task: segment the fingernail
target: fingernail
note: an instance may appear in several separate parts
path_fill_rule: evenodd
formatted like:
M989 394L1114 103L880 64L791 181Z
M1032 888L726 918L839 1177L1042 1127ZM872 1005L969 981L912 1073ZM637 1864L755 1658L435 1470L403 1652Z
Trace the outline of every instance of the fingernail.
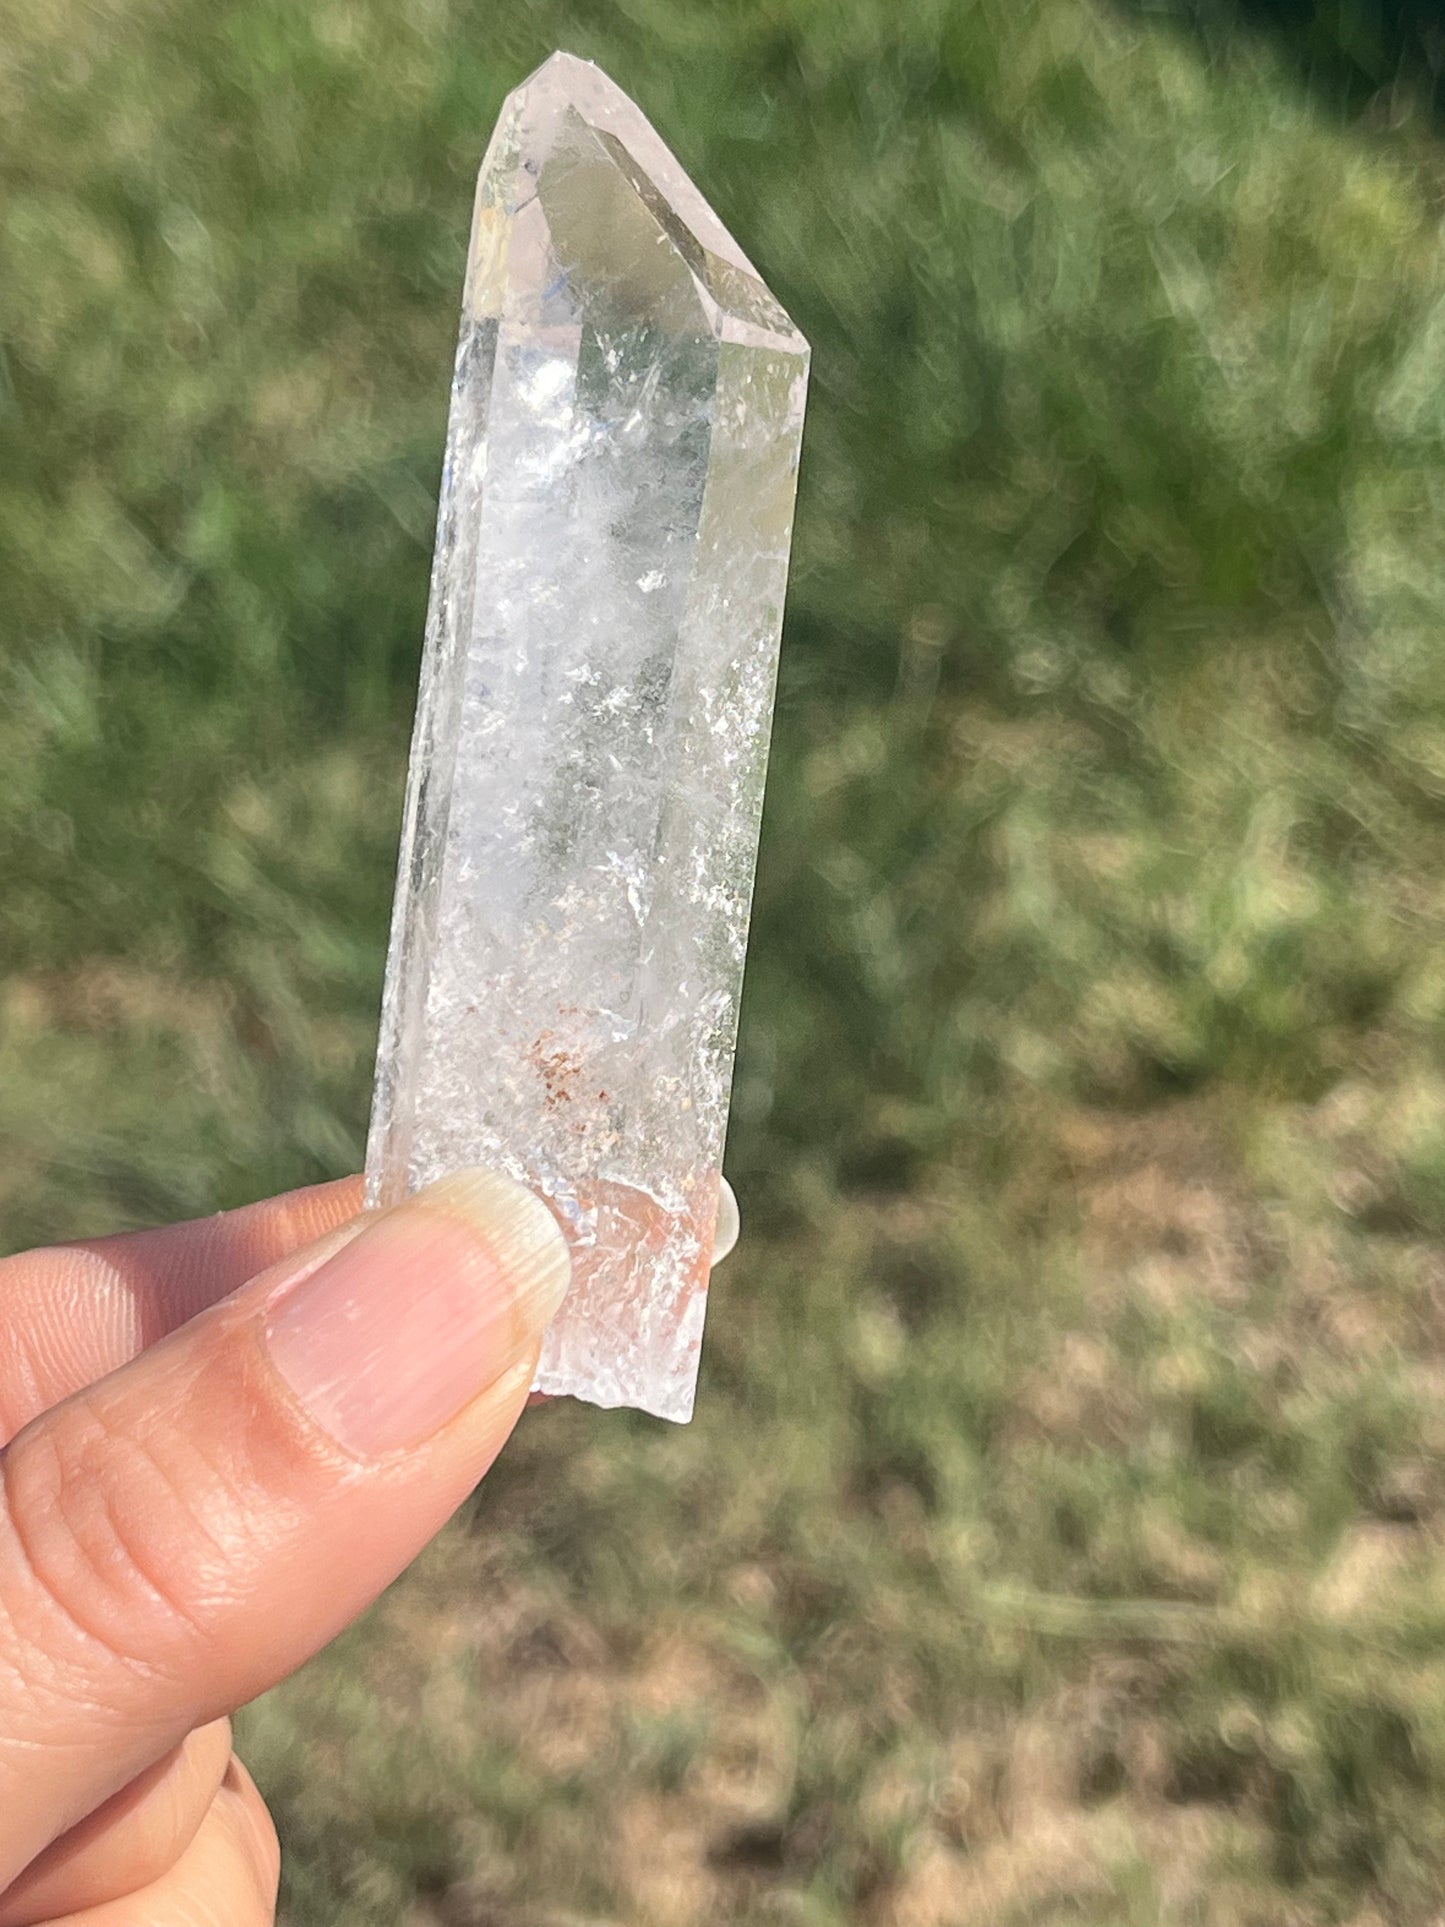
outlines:
M740 1213L736 1196L728 1180L724 1177L720 1180L718 1207L711 1264L716 1267L730 1254L737 1244L740 1233Z
M280 1290L267 1315L267 1343L274 1366L315 1421L349 1451L371 1458L429 1437L523 1358L540 1339L567 1290L571 1262L564 1236L548 1207L521 1185L491 1172L463 1171L446 1177L366 1225L355 1238L291 1288Z

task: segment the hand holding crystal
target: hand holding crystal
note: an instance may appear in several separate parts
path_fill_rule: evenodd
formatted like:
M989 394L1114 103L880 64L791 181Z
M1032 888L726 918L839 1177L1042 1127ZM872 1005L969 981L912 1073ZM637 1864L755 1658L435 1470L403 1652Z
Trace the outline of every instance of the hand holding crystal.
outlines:
M360 1215L359 1183L322 1186L200 1222L27 1253L0 1263L0 1927L83 1921L85 1927L246 1927L273 1921L278 1870L277 1836L255 1787L232 1753L228 1714L294 1670L359 1613L433 1535L492 1463L526 1403L543 1334L569 1283L569 1249L548 1207L512 1180L472 1171L448 1177L389 1211Z
M368 1162L371 1214L355 1185L326 1186L201 1223L27 1254L0 1264L0 1927L198 1927L274 1918L276 1838L255 1788L231 1754L228 1714L297 1667L362 1610L438 1529L500 1451L534 1385L682 1420L692 1411L709 1269L736 1236L736 1206L720 1175L809 360L806 343L638 108L593 66L558 54L508 98L478 185ZM550 1204L513 1180L455 1166L503 1162L527 1176Z

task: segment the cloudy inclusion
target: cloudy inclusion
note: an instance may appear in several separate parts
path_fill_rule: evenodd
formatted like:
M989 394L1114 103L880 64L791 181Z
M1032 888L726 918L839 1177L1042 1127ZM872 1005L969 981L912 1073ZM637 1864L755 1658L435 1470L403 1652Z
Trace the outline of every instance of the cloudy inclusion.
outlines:
M545 1343L537 1387L685 1420L692 1408L722 1156L789 547L808 348L636 107L595 66L558 54L507 100L480 175L456 368L368 1152L368 1198L381 1205L462 1164L498 1167L542 1190L570 1225L576 1257L574 1286Z

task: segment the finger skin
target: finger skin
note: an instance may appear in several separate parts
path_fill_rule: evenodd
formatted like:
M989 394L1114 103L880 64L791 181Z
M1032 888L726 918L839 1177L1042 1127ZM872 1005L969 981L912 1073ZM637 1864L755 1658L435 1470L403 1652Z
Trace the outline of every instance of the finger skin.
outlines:
M274 1826L247 1771L233 1758L224 1780L189 1847L172 1868L145 1889L55 1918L47 1927L274 1927L280 1856Z
M189 1848L220 1789L231 1764L231 1721L221 1718L193 1732L178 1746L54 1843L0 1897L0 1927L32 1927L149 1886L167 1873Z
M299 1406L270 1360L264 1336L267 1305L299 1268L293 1258L173 1333L138 1360L30 1424L0 1456L0 1890L51 1842L183 1739L192 1728L233 1710L285 1676L358 1615L437 1531L493 1461L523 1408L535 1364L536 1345L426 1442L368 1462L344 1452ZM488 1255L475 1228L447 1218L440 1265L475 1265Z
M142 1349L286 1256L355 1216L363 1203L360 1177L305 1189L205 1219L33 1252L0 1263L0 1446L31 1418L136 1356ZM0 1927L29 1927L146 1887L173 1866L192 1841L231 1761L230 1722L223 1718L199 1729L52 1844L0 1898Z
M0 1445L30 1420L120 1366L253 1277L356 1216L363 1206L362 1179L354 1177L285 1194L238 1210L171 1226L62 1245L0 1260Z

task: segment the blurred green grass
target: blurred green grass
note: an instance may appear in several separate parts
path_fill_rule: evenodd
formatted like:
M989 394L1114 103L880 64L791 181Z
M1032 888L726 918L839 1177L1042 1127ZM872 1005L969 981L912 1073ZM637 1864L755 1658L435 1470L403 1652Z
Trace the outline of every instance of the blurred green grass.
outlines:
M1278 48L1073 0L542 1L523 16L469 2L10 0L0 30L0 1212L9 1243L216 1209L359 1161L471 177L502 93L555 44L601 59L655 116L815 344L816 374L730 1160L753 1234L719 1281L697 1421L686 1432L563 1405L531 1416L469 1517L331 1654L246 1716L244 1738L289 1843L288 1921L484 1927L713 1922L1429 1927L1445 1893L1445 1063L1445 523L1445 168L1422 109L1349 123L1308 95Z

